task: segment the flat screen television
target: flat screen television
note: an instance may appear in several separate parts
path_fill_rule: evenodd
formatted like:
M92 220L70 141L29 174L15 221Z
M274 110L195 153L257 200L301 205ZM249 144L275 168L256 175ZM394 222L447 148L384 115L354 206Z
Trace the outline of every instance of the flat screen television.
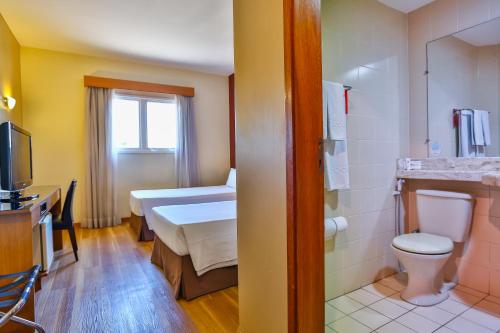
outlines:
M5 122L0 125L0 185L3 190L13 192L18 192L31 185L33 181L32 164L32 156L31 137L30 133L15 125L11 122Z

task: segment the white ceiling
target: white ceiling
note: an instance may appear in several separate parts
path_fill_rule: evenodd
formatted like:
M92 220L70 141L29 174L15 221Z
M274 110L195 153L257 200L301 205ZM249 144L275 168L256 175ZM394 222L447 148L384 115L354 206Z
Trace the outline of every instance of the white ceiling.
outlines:
M476 26L455 34L453 36L458 38L468 43L478 47L492 45L496 45L500 44L500 18L499 18L483 24L481 24Z
M425 5L434 1L435 0L377 0L380 2L399 11L406 13L412 12L413 11Z
M26 46L89 55L125 58L226 75L233 72L232 0L49 0L0 0L0 11L21 45Z

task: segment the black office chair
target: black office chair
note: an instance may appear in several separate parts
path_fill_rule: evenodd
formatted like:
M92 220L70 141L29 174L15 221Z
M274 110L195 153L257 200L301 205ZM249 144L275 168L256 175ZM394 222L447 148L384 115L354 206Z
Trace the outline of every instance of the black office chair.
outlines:
M0 287L0 309L8 308L7 312L0 311L0 328L7 324L9 320L31 328L40 333L45 333L43 327L36 323L15 315L24 307L24 306L28 300L41 267L40 265L36 265L27 271L18 273L4 275L0 275L0 280L7 280L12 282Z
M72 180L67 192L62 212L61 217L53 222L52 230L68 230L74 254L76 262L78 260L78 249L75 232L73 224L73 214L72 209L73 203L73 199L77 181L76 180Z

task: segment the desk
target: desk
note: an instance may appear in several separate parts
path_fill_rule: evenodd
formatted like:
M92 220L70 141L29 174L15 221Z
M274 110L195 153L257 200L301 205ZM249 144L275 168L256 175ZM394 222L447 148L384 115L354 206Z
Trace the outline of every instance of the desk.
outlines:
M0 204L0 274L7 274L27 270L33 266L33 228L38 226L39 221L44 217L47 212L51 212L54 216L58 216L61 211L61 191L60 187L54 186L34 186L27 189L22 193L25 196L36 194L40 196L36 199L25 203L20 207L12 207L11 204ZM34 292L32 292L29 300L24 307L18 314L18 316L35 321ZM15 332L32 332L32 330L18 324L10 323L0 329L0 333ZM62 242L61 233L54 233L54 250L62 248Z

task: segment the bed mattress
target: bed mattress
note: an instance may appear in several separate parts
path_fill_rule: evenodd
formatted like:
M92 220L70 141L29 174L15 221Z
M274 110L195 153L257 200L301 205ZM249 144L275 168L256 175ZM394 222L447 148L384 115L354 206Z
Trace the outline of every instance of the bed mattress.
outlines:
M145 190L130 191L130 207L132 212L138 216L144 216L145 207L154 207L172 205L178 205L199 203L221 201L236 200L236 189L233 187L225 185L219 186L196 187L186 188L167 189Z
M155 231L156 236L175 253L181 256L190 255L198 276L212 269L230 266L237 264L236 208L236 201L222 201L206 203L181 205L163 206L152 208L151 223Z

